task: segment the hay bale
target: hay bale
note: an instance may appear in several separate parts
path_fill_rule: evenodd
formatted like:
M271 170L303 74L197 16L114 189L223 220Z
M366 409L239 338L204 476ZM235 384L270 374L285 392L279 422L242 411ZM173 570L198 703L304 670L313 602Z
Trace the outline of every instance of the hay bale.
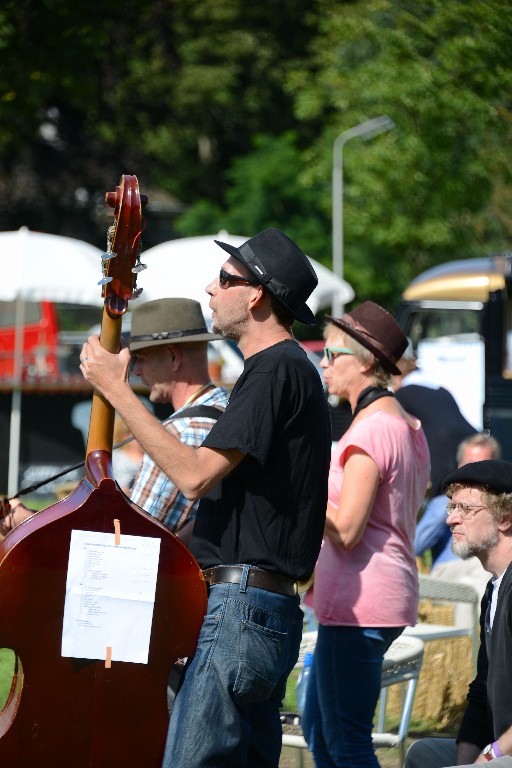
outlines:
M466 704L467 688L473 676L472 659L472 642L470 637L460 637L428 641L425 645L424 658L417 688L412 716L412 720L430 723L436 728L457 728ZM420 606L419 621L430 623L453 625L453 607L445 604L433 604L429 601L424 601ZM387 715L393 717L399 717L402 706L403 691L398 685L389 689Z
M426 643L424 659L418 683L413 711L414 719L432 722L438 727L450 727L457 724L465 707L467 689L472 677L472 647L470 638L463 637L431 641Z

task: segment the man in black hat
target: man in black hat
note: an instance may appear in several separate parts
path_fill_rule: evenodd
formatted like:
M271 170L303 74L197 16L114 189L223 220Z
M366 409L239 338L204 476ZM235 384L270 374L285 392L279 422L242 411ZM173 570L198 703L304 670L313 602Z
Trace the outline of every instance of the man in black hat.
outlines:
M199 449L184 446L165 432L137 401L126 382L128 352L110 356L92 336L83 347L81 368L84 375L111 402L146 451L188 498L200 498L216 486L220 488L216 499L202 499L190 547L202 568L209 587L208 613L203 624L196 653L187 670L172 713L164 762L165 768L200 768L204 766L278 766L281 744L279 710L288 676L298 657L302 626L297 584L310 578L318 555L324 528L331 439L328 409L319 375L291 334L293 320L314 325L314 316L305 303L318 281L307 257L288 236L276 229L266 229L238 248L218 241L218 245L229 254L217 278L208 285L214 332L237 342L245 360L244 369L231 394L229 404Z
M478 658L476 677L469 687L467 707L456 739L423 739L412 745L406 758L406 768L440 768L446 766L488 762L500 758L502 762L512 764L512 760L503 760L504 756L512 756L512 464L504 461L486 460L464 465L446 477L444 483L445 492L450 500L447 506L447 522L452 532L452 546L455 553L464 559L475 555L492 577L482 601L481 616L481 643Z

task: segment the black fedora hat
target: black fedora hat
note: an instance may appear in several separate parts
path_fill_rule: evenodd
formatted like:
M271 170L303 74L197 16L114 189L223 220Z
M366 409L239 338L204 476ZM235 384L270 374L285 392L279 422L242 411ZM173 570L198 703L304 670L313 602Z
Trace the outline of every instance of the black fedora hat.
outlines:
M460 467L446 476L443 482L443 490L446 491L447 487L455 482L465 486L482 486L496 493L512 493L512 463L500 460L482 460L484 461L471 462Z
M166 298L146 302L133 310L129 347L132 352L144 348L167 344L187 343L220 340L221 336L208 332L200 304L194 300L183 298Z
M337 326L367 349L372 352L386 370L394 375L400 375L400 370L397 365L408 345L408 340L393 316L379 305L371 301L366 301L352 311L345 314L340 318L336 318L326 315L326 319Z
M274 228L269 228L256 235L238 247L216 240L214 241L228 253L242 262L256 279L282 304L288 309L299 322L308 325L315 325L315 316L307 306L306 301L318 284L318 278L308 258L286 234Z

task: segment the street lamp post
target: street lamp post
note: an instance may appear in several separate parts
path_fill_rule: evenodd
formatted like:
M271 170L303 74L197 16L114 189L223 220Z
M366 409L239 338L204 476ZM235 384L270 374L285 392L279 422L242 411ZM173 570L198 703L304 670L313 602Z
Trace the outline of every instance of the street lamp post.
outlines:
M394 127L394 122L385 114L357 125L341 133L335 140L333 148L332 201L332 249L333 271L338 277L343 278L343 149L345 143L352 138L359 137L366 140L383 132L390 130ZM343 313L343 304L338 294L333 301L332 313L336 318Z

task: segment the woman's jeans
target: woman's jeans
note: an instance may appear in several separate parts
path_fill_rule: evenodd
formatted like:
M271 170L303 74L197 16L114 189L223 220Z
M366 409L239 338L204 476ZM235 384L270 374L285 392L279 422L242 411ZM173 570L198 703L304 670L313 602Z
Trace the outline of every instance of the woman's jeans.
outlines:
M196 653L185 672L183 683L176 697L172 712L163 764L163 768L278 768L283 733L278 711L285 693L287 679L298 657L303 619L298 596L287 596L252 587L244 588L243 584L217 584L209 588L208 612L201 629Z
M402 632L404 627L373 628L319 625L317 642L310 674L302 723L303 732L309 749L313 754L317 768L332 768L336 766L374 768L379 765L374 752L372 742L372 728L374 715L380 692L383 657L390 645Z

